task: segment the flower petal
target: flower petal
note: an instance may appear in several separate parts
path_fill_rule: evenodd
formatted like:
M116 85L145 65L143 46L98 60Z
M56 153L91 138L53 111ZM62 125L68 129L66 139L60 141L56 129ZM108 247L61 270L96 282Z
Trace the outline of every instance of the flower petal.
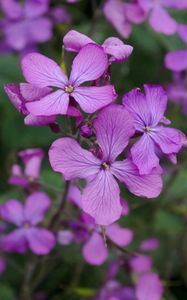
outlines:
M74 237L73 233L69 230L60 230L58 233L57 238L58 242L62 245L70 245L73 241Z
M43 87L51 86L60 87L62 88L67 82L67 77L63 72L61 68L51 59L41 54L37 53L30 53L26 55L22 58L21 65L22 71L23 73L25 78L29 83L34 84L42 88Z
M130 192L136 195L137 196L143 197L152 198L158 197L162 189L161 167L155 168L153 169L150 174L146 175L140 175L138 170L136 166L134 165L130 159L127 159L123 161L114 162L112 165L111 170L114 176L115 176L122 182L126 185Z
M114 161L117 156L122 152L127 145L131 136L133 136L134 132L133 118L129 113L123 106L119 105L110 105L104 109L99 113L97 118L94 122L94 127L96 131L97 141L102 150L104 158L103 159L110 162Z
M184 42L187 43L187 25L185 24L180 24L182 25L178 25L178 33L181 38L181 40L182 38Z
M69 102L69 95L62 90L58 90L56 91L51 93L38 101L30 102L26 104L26 106L29 112L34 115L37 116L52 116L56 115L61 114L63 115L67 113Z
M177 30L177 23L168 13L165 9L158 5L152 10L149 20L150 24L155 31L158 32L162 33L166 35L170 35L174 34Z
M26 20L22 20L17 22L12 22L8 23L4 29L5 39L6 37L6 43L13 49L17 51L21 51L27 46L28 40L27 27L28 25Z
M107 86L95 87L77 87L73 93L71 95L79 104L82 109L87 113L93 113L98 110L106 106L112 102L116 99L116 95L115 91L114 86L110 85L105 85Z
M108 65L108 61L107 56L101 46L94 44L87 44L81 49L75 58L72 65L72 69L70 77L70 83L74 86L79 86L81 83L92 80L95 80L102 76Z
M133 48L132 46L124 44L119 38L111 37L112 38L107 38L102 45L105 52L106 53L111 56L110 60L114 62L118 62L126 60L132 54Z
M23 11L21 3L17 2L17 0L1 0L1 8L3 12L4 15L9 19L15 20L20 18L22 15Z
M7 235L2 237L0 242L3 250L9 252L14 252L14 251L19 253L23 253L27 251L28 247L27 241L25 235L25 229L24 229L20 228L22 229L17 229L13 231Z
M47 254L52 250L55 245L55 238L53 234L48 230L43 228L35 227L31 228L30 227L27 231L26 236L29 246L29 247L32 251L34 253L38 255L43 255Z
M160 300L162 296L163 292L163 287L159 277L156 273L148 272L150 273L146 273L142 274L141 275L138 280L136 286L136 294L137 300Z
M79 144L73 139L69 138L62 138L55 141L51 146L49 153L49 159L52 167L54 171L62 173L65 179L68 180L76 178L86 178L92 175L97 174L100 168L101 163L99 159L98 159L90 152L81 148Z
M75 185L71 185L69 189L68 196L68 198L70 201L71 202L77 206L77 207L82 208L82 199L81 199L82 197L80 189Z
M94 41L85 35L79 32L74 30L71 30L64 36L63 41L64 47L67 51L78 52L80 51L82 47L90 43L95 43Z
M43 150L39 148L35 148L33 149L27 149L19 152L18 155L21 158L25 165L25 170L24 172L26 176L36 179L39 177L41 164L44 154Z
M106 230L106 234L116 245L121 246L126 246L132 242L133 238L133 233L131 229L121 227L117 224L113 224L109 226L107 226Z
M149 134L144 133L139 139L132 147L131 150L131 154L133 163L137 166L138 169L140 174L149 174L153 168L159 165L159 159L157 156L155 152L155 148L154 143Z
M35 1L37 0L27 0L25 3L25 8L24 6L25 12L25 14L27 18L33 19L38 17L46 13L48 13L47 12L49 8L49 0Z
M2 219L6 221L14 224L18 226L20 226L22 223L24 219L23 211L23 207L19 201L12 199L11 199L2 204L0 208L0 215Z
M48 94L52 91L52 89L47 87L43 88L38 87L38 86L26 83L22 83L18 86L20 87L20 92L25 101L29 101L40 100L38 99L42 98Z
M35 18L34 22L31 20L28 27L28 30L30 38L33 42L45 42L49 40L52 36L53 32L52 31L52 22L49 18L45 17L40 18L36 19ZM40 30L37 29L40 28Z
M153 251L159 248L160 243L158 239L156 238L151 238L144 240L140 245L140 249L144 251Z
M94 265L99 265L103 264L106 260L108 255L108 252L103 239L99 233L95 232L91 235L91 237L90 238L84 246L83 249L83 256L84 258L89 264Z
M95 178L89 182L83 192L82 201L83 210L94 218L96 223L100 225L109 225L120 218L122 211L122 207L120 203L120 192L119 187L116 181L108 170L101 170Z
M152 267L153 264L152 259L151 257L143 255L139 255L132 257L130 261L130 266L133 272L143 273L149 271Z
M35 225L42 221L46 212L49 208L51 204L51 201L49 197L46 193L42 192L34 192L27 197L24 208L24 214L26 221L28 221L31 225Z
M27 114L28 112L25 106L23 97L22 97L19 86L18 86L14 84L6 84L4 87L5 91L9 98L9 99L13 105L17 110L23 114Z
M28 115L24 118L24 124L30 126L41 126L48 125L55 122L56 118L56 116L34 116L30 114Z
M183 49L185 50L180 50L169 52L165 57L165 66L169 69L173 71L180 72L187 69L187 49Z

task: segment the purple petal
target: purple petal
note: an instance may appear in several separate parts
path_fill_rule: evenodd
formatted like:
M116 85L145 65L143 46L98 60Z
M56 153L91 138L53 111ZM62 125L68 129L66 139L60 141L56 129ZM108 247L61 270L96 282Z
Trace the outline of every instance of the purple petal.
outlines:
M125 14L128 20L132 22L132 23L139 24L143 22L144 22L146 15L145 11L141 8L141 6L136 3L125 3L124 8L125 6Z
M20 226L24 220L23 207L19 201L12 199L5 202L5 203L1 205L0 210L0 215L2 219L6 221L14 224L18 226Z
M56 115L61 114L63 115L67 113L69 102L69 95L62 90L58 90L56 91L51 93L38 101L30 102L26 104L26 106L29 112L34 115L37 116L52 116Z
M140 175L138 170L136 166L132 163L130 159L126 159L126 160L113 163L111 169L112 173L122 182L126 185L130 192L136 195L137 196L143 197L152 198L158 197L162 189L162 187L161 168L157 168L153 169L149 175Z
M161 126L157 126L153 132L152 131L151 136L158 146L159 146L163 153L168 154L178 153L182 146L182 140L180 131L176 129L172 128L168 128Z
M183 24L182 24L178 26L178 33L181 38L181 40L182 38L184 42L187 43L187 25Z
M74 60L72 65L72 69L70 77L70 83L74 86L78 86L82 83L88 81L95 80L102 76L108 65L108 61L107 56L101 46L94 44L88 44L82 48L77 55Z
M43 88L38 87L38 86L26 83L22 83L18 86L20 87L20 92L25 101L31 101L38 100L43 97L50 93L52 90L52 89L47 87Z
M100 225L109 225L120 218L122 211L122 207L120 203L120 192L119 187L116 181L108 170L101 170L98 174L93 180L89 182L83 192L82 201L83 210L94 218L95 222Z
M52 145L49 151L49 159L52 167L54 171L62 173L65 179L68 180L76 178L86 178L93 175L97 174L100 168L101 163L99 159L98 159L90 152L81 148L79 144L73 139L69 138L62 138L55 141Z
M25 229L16 229L7 235L2 237L1 242L2 246L4 251L10 252L14 252L14 251L19 253L23 253L27 251L28 247L27 241L25 235Z
M118 62L122 61L127 60L130 55L132 54L133 48L132 46L124 44L120 39L113 37L109 38L107 38L102 45L105 52L106 53L111 56L110 61L114 62Z
M72 19L71 15L70 14L67 10L63 5L56 5L55 7L51 9L51 13L53 20L54 23L58 25L58 24L62 25L60 24L67 24L71 23Z
M22 97L19 86L18 86L14 84L6 84L4 87L5 91L7 94L11 102L16 109L20 112L24 114L27 114L28 112L25 106L23 97Z
M55 245L55 238L53 234L48 230L43 228L33 227L34 228L29 228L27 231L26 236L28 243L29 247L33 253L37 254L38 255L43 255L47 254L52 250Z
M151 238L144 240L140 245L140 249L144 251L153 251L157 249L158 249L160 244L158 239L156 238Z
M35 225L37 224L43 220L44 216L51 205L51 201L49 197L46 193L40 192L34 192L27 197L24 208L24 216L27 222L28 221L31 225Z
M122 216L126 216L129 215L130 210L127 200L121 198L120 201L122 208Z
M21 67L25 78L29 83L37 85L42 88L43 87L52 86L59 87L63 88L64 86L67 82L67 77L63 72L61 68L51 59L41 54L37 53L32 53L25 55L21 62Z
M137 300L160 300L162 296L163 292L163 287L158 275L150 272L150 273L141 274L136 285L136 294Z
M96 232L94 232L91 236L90 238L84 246L83 249L83 256L87 263L94 265L100 265L102 264L106 261L108 254L107 248L105 246L104 241L100 234Z
M36 149L27 149L19 152L18 154L20 158L21 158L25 165L25 172L24 172L26 176L36 179L39 177L41 164L44 154L43 150L39 148L34 148Z
M112 224L106 228L106 234L113 242L119 246L126 246L132 242L133 238L133 234L132 230L125 228L121 227L117 224Z
M80 51L82 47L90 43L95 43L94 41L85 35L79 32L74 30L71 30L64 36L63 41L64 47L67 51L78 52Z
M154 143L149 134L145 133L144 133L136 143L132 146L131 151L132 160L133 162L138 168L140 175L147 174L149 174L153 168L159 165L159 159L156 154L155 152L155 148Z
M6 17L13 20L19 19L22 15L23 10L22 7L21 3L18 3L17 0L1 0L1 8Z
M25 178L24 174L23 174L21 169L19 165L14 164L12 167L11 171L11 175L8 181L8 182L10 185L14 185L19 186L23 188L27 188L29 186L29 182L27 178Z
M165 57L165 66L169 69L173 71L180 72L187 69L187 49L183 50L179 50L171 52L168 53Z
M181 10L179 9L183 9L187 8L187 0L182 0L178 1L174 0L162 0L165 7L166 6L170 8L178 9Z
M127 145L131 136L133 136L134 132L133 119L129 113L123 106L119 105L111 105L102 110L99 114L97 118L94 122L94 127L96 131L97 141L102 150L103 154L103 159L110 162L114 161L117 156L122 152Z
M25 125L32 126L42 126L50 124L55 122L56 118L56 116L34 116L30 114L28 115L24 118L24 121Z
M82 197L80 189L76 186L75 185L71 185L69 190L68 197L69 200L78 207L81 208L82 208L82 199L81 199Z
M31 20L28 26L28 33L30 37L31 41L36 42L45 42L49 40L52 36L53 32L52 31L52 23L50 19L46 17L42 17L44 18L40 18L33 20L35 21ZM37 29L40 28L40 30Z
M152 10L149 20L150 24L156 32L158 32L162 33L166 35L170 35L174 34L177 30L177 23L168 13L165 9L158 5Z
M27 30L28 22L25 20L21 21L20 21L12 23L7 23L5 29L4 27L4 32L7 44L12 48L17 51L20 51L24 49L27 45L29 40L28 38L28 34Z
M136 256L132 258L131 257L130 264L131 270L134 272L143 273L149 271L152 267L153 262L152 261L151 257L143 255L138 255Z
M83 111L87 113L93 113L98 110L106 106L112 102L116 99L116 95L115 91L114 86L110 85L105 85L107 86L95 87L77 87L71 95L79 104Z
M69 230L62 230L58 232L58 234L57 238L58 242L62 245L70 245L73 241L74 237L72 232Z
M127 19L125 15L125 6L123 2L119 0L110 0L106 1L103 8L105 17L108 19L108 20L114 27L122 37L127 38L128 38L132 30L132 27L130 23Z
M27 0L25 3L25 8L24 6L25 12L26 17L31 19L36 18L44 14L48 11L49 7L49 0L38 0L40 1L32 0Z

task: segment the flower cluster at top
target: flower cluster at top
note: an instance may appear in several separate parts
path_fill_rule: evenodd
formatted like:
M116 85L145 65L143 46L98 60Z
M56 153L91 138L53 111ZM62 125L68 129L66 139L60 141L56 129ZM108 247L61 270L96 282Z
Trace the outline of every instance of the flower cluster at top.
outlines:
M66 181L76 181L80 179L85 179L86 185L83 189L81 196L81 207L83 211L91 216L96 224L107 226L118 220L122 216L123 207L120 197L120 185L124 185L132 194L141 197L153 198L158 197L162 190L162 168L160 164L160 159L165 156L173 163L177 162L176 155L186 142L184 134L178 130L169 126L170 122L165 116L167 97L163 87L156 85L145 84L143 93L139 88L135 88L123 96L122 101L117 96L114 85L110 83L111 77L111 64L125 61L131 55L133 48L129 45L124 44L120 39L113 37L107 39L100 46L88 37L72 29L64 37L64 50L77 52L72 64L71 71L69 75L53 60L39 53L30 53L24 56L21 61L21 67L26 83L14 84L6 84L5 90L11 101L18 111L25 115L25 124L35 126L48 125L58 133L64 136L53 142L49 150L49 160L53 170L61 173ZM57 117L61 115L65 115L76 120L76 133L73 135L61 128ZM20 169L14 167L14 183L16 174L22 174ZM24 184L28 184L28 180Z

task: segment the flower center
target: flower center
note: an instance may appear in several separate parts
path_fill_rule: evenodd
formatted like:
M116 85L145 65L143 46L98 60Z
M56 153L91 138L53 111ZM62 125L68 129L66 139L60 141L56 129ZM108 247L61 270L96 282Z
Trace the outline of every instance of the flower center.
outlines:
M105 170L109 168L109 163L107 162L103 162L101 166L103 170L104 169Z
M152 128L150 126L146 126L144 129L146 133L147 132L148 133L152 131Z
M71 93L72 93L74 89L72 85L67 85L69 86L66 86L64 90L65 90L65 92L70 94Z

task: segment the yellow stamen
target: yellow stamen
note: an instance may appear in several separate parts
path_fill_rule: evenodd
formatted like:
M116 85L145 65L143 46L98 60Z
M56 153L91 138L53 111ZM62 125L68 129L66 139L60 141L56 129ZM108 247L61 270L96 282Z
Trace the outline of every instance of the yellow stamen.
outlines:
M69 85L65 87L65 92L68 93L72 93L74 89L73 86Z

